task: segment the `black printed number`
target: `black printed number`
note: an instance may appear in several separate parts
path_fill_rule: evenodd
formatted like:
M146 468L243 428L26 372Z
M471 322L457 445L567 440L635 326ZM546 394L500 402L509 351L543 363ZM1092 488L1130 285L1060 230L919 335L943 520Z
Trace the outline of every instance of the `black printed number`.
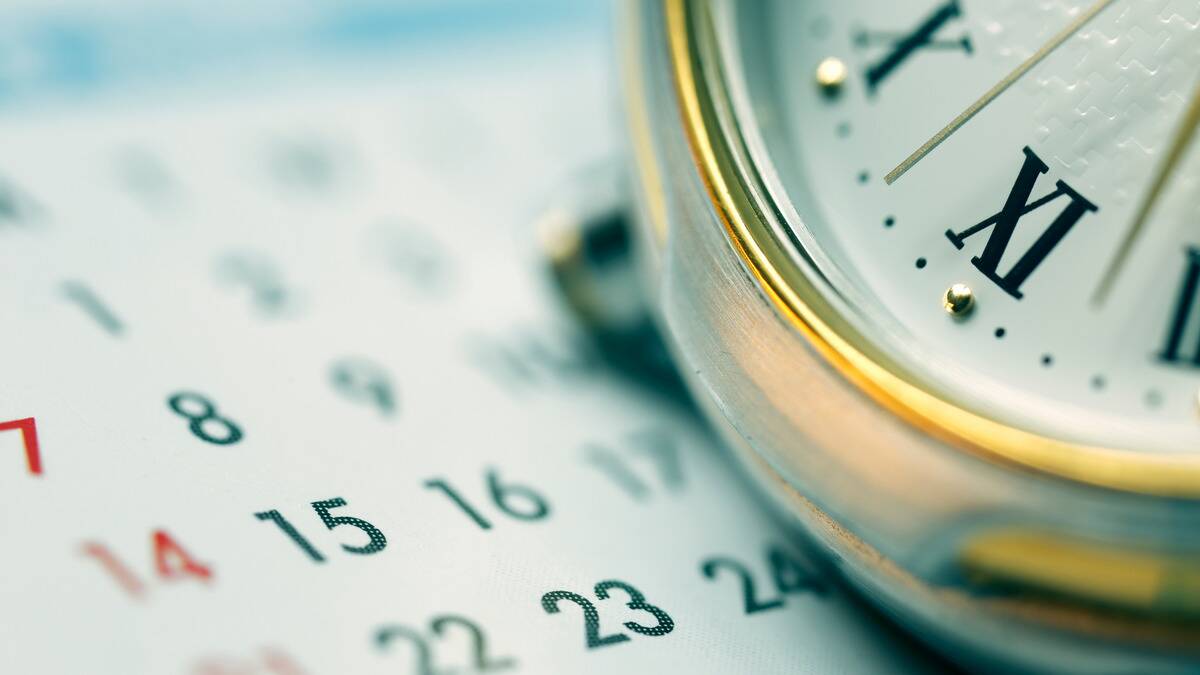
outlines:
M703 561L701 569L702 573L707 579L714 580L721 569L729 570L740 578L745 614L751 614L783 607L785 600L781 597L765 601L758 598L754 579L750 571L738 561L729 558L717 557Z
M523 521L537 521L545 518L550 514L551 508L545 497L531 487L510 482L502 481L497 470L492 468L485 473L487 487L492 501L499 510L511 518ZM469 518L481 529L489 530L494 526L490 520L447 481L440 478L435 478L424 481L424 487L442 492Z
M628 641L630 637L620 633L616 633L601 637L599 614L593 603L586 598L575 593L567 591L558 590L548 592L543 595L541 600L543 608L547 613L556 613L560 611L558 605L558 600L567 600L580 606L584 615L586 647L590 649Z
M349 516L334 516L329 513L331 509L346 506L346 501L341 498L334 498L328 500L313 502L312 506L326 526L331 530L339 526L346 525L356 527L368 535L369 543L362 546L353 546L342 543L342 548L347 552L366 555L375 553L382 550L386 547L387 541L383 533L372 524L360 518Z
M377 408L380 414L386 417L394 416L398 408L398 399L395 389L387 372L383 367L369 360L359 357L348 357L337 360L332 364L329 374L331 384L339 393L353 401L366 403Z
M192 434L204 441L219 445L227 445L239 442L243 436L241 428L231 420L218 414L215 404L205 396L191 392L179 392L169 397L166 402L173 412L189 421L188 427Z
M600 444L590 443L585 446L585 460L603 474L630 497L638 501L644 501L650 498L656 488L646 477L647 471L639 471L626 456L649 460L655 469L662 488L669 492L679 492L686 488L686 483L681 451L676 441L670 434L658 429L647 429L629 435L623 449L628 452L619 453Z
M752 614L784 607L786 595L808 591L818 595L824 595L827 590L823 581L803 563L779 546L773 546L767 552L767 562L775 588L781 597L770 599L762 599L758 593L756 583L753 575L747 566L736 560L726 557L711 557L701 563L701 572L706 579L715 580L720 570L728 570L740 579L743 604L745 614Z
M674 621L667 612L658 607L646 602L644 595L636 588L629 584L618 580L606 580L596 584L593 590L597 599L604 600L610 598L610 589L620 589L630 598L626 604L629 609L643 611L654 617L656 624L649 626L633 621L624 621L625 628L635 633L648 636L661 636L672 632L675 626ZM601 635L599 613L593 603L581 595L569 591L558 590L545 593L541 600L543 608L547 613L554 614L559 612L558 601L567 600L580 606L584 615L586 647L591 649L625 642L630 639L628 635L621 633Z
M332 509L347 506L344 498L336 497L330 499L312 502L311 506L324 524L331 530L344 524L357 528L367 535L368 539L366 545L356 546L341 544L342 549L352 554L367 555L377 553L386 548L387 540L382 531L368 521L353 516L336 516L331 514ZM258 520L274 522L279 529L303 552L315 563L325 563L325 557L292 523L277 510L274 509L253 514Z
M471 672L491 672L512 668L516 662L510 658L492 658L488 653L486 638L481 628L471 620L457 615L442 615L433 618L430 623L430 631L437 637L442 637L453 626L460 627L468 634L471 646ZM396 640L405 640L413 645L415 656L415 672L419 675L437 675L448 671L435 669L432 650L427 639L417 631L405 626L393 624L380 627L375 633L375 643L380 650L389 651Z

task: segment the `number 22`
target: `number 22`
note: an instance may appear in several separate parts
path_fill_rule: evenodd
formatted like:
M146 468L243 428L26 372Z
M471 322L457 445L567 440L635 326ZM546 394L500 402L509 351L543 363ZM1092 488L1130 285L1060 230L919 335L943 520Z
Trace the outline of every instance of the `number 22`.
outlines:
M488 655L487 641L481 628L467 618L456 615L442 615L431 620L431 629L434 635L441 638L451 624L460 626L469 634L471 642L472 672L480 673L508 669L516 665L512 658L493 658ZM416 631L402 625L390 624L379 628L375 637L375 641L380 650L388 650L394 641L401 639L411 642L415 650L416 658L416 671L418 675L437 675L449 672L436 669L433 664L433 654L430 646L424 637Z

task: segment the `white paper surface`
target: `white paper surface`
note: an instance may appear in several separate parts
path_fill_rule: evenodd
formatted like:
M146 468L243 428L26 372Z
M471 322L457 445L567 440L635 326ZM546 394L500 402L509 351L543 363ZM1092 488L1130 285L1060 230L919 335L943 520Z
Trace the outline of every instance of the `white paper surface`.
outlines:
M0 338L0 422L34 417L41 467L32 474L21 429L0 430L0 535L5 543L0 584L0 658L10 673L475 673L470 629L445 616L469 618L486 639L485 667L511 673L882 673L908 671L927 663L825 579L782 595L769 573L767 550L797 551L734 467L687 413L606 373L591 356L542 275L531 223L558 183L620 148L607 24L561 18L543 31L534 18L437 38L388 56L278 63L184 87L162 75L108 94L67 86L0 109L0 176L8 192L0 213L0 304L6 311ZM205 398L242 436L228 445L205 441L167 401L182 393L176 407L197 415ZM557 589L580 594L599 610L599 634L628 639L588 649L582 608L565 599L549 614L541 597ZM348 504L328 513L364 519L387 538L384 549L360 554L370 536L352 523L328 529L311 503L339 498ZM622 626L663 626L618 588L598 599L595 584L623 580L671 618L672 631L655 636ZM704 563L715 557L737 561L750 572L760 610L747 615L741 579L728 563ZM318 563L261 512L277 510L324 560ZM370 369L387 385L346 386L347 368ZM198 428L210 439L230 439L231 426L211 419ZM449 486L490 526L483 528L433 482ZM420 643L430 651L428 667L418 664ZM489 470L504 507L489 493ZM519 484L538 496L503 492Z

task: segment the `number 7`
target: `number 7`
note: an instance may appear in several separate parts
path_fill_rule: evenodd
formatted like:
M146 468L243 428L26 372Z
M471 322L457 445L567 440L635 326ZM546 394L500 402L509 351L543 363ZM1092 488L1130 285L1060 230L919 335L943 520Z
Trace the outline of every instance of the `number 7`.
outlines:
M41 475L42 471L35 419L31 417L0 423L0 431L16 429L21 431L25 449L28 471L34 475Z

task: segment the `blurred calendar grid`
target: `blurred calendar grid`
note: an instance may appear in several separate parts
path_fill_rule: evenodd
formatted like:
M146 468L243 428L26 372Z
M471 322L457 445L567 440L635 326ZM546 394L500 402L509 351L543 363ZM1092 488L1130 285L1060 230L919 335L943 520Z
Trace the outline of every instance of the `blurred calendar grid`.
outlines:
M382 673L887 673L930 667L921 654L816 569L682 402L657 395L610 371L553 294L532 225L563 183L619 155L621 133L607 4L531 2L125 4L10 5L0 15L0 299L8 324L0 337L0 478L4 573L0 578L0 649L5 672L249 674Z

